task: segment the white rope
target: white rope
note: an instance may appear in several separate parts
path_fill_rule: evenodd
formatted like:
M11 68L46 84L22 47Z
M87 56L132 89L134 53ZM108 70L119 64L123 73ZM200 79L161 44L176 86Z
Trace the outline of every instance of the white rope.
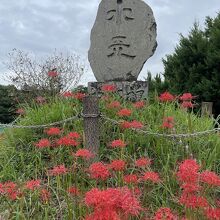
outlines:
M142 133L148 135L156 136L158 137L175 138L181 138L194 137L208 134L213 133L219 131L220 131L220 128L216 128L208 130L195 132L193 133L177 134L166 134L154 132L143 130L139 128L130 128L133 130L137 132ZM121 123L113 119L106 117L108 116L101 115L101 117L108 121L112 122L114 124L119 124Z
M19 125L14 125L14 122L10 124L1 124L0 122L0 127L5 128L27 128L31 129L44 128L53 126L63 124L67 122L72 121L80 117L79 114L77 115L72 117L59 121L48 124L38 125L29 125L25 126Z

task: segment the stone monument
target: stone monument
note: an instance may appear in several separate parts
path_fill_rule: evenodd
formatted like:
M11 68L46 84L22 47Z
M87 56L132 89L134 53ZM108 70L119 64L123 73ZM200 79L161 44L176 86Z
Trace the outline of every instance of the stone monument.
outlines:
M117 83L117 87L120 87L121 93L125 95L133 89L135 90L139 90L139 95L135 98L127 98L130 99L140 99L140 90L144 90L142 93L146 95L147 89L147 82L136 81L144 64L154 53L157 46L156 37L156 23L151 9L143 0L102 0L99 7L95 23L91 32L91 44L88 55L91 67L98 82L89 84L89 92L93 94L99 92L100 84L107 83ZM129 83L131 86L129 89Z

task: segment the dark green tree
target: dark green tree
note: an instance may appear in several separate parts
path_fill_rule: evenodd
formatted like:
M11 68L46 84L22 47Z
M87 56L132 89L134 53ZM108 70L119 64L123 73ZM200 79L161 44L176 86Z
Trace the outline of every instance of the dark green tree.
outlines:
M3 123L10 123L15 117L15 108L14 93L16 89L14 86L6 86L0 85L0 122Z
M195 23L188 36L184 37L183 35L180 35L180 42L176 47L174 53L166 56L166 57L163 61L165 69L164 73L165 81L169 86L169 90L174 93L179 94L186 92L190 92L194 95L198 95L197 102L205 101L209 101L214 103L214 110L216 114L220 114L220 12L215 19L207 16L204 30L199 27L198 23Z

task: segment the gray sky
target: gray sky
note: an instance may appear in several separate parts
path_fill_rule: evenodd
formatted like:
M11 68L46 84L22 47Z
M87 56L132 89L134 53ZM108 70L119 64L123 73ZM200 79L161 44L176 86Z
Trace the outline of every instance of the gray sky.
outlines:
M44 56L53 52L55 48L60 51L73 51L87 59L87 53L90 43L90 31L94 22L100 0L9 0L0 0L0 62L5 61L8 52L15 48L32 52L38 56ZM172 52L179 39L179 33L186 35L189 31L195 21L198 21L202 26L207 15L214 17L220 9L220 0L144 0L150 5L154 12L158 28L158 47L153 57L148 60L143 69L139 79L145 78L148 69L154 74L159 72L163 72L163 67L161 59L167 54ZM87 75L82 78L82 83L95 80L91 70L89 70ZM6 83L2 80L5 70L4 65L0 64L0 83Z

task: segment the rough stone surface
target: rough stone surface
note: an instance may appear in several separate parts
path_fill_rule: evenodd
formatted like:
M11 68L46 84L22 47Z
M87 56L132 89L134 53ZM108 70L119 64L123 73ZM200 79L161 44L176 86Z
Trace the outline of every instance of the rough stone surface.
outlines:
M112 81L135 81L137 78L147 59L152 56L157 46L156 37L156 24L152 10L146 3L141 0L102 0L99 7L95 23L91 32L91 46L89 52L89 60L96 79L101 82Z
M130 101L138 101L147 98L148 92L148 82L146 81L135 81L131 82L125 81L115 82L117 81L111 81L113 82L108 82L107 84L111 85L115 85L116 89L116 93L120 95L123 98ZM106 85L106 83L101 82L90 82L88 85L88 90L89 94L94 95L100 96L103 95L102 88L103 85Z

